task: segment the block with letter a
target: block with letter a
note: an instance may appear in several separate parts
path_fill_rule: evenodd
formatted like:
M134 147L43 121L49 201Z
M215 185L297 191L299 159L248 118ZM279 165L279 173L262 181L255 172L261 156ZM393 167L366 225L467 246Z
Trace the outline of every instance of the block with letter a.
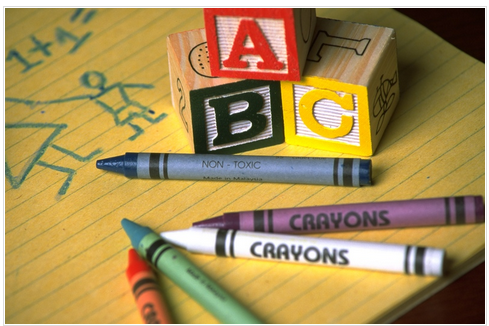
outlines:
M296 81L300 80L302 70L306 61L308 51L311 44L316 22L316 14L315 9L287 8L205 8L204 13L205 27L209 51L211 72L213 76L268 80L289 80Z
M204 29L199 29L169 35L167 39L168 56L170 71L170 78L173 106L177 112L188 135L194 153L236 153L278 144L284 143L283 120L279 81L257 80L249 80L215 77L211 76L209 64L209 57Z
M329 19L318 18L315 32L301 82L281 81L284 118L285 141L290 144L306 146L326 150L365 156L373 155L399 100L399 89L395 30L389 28Z

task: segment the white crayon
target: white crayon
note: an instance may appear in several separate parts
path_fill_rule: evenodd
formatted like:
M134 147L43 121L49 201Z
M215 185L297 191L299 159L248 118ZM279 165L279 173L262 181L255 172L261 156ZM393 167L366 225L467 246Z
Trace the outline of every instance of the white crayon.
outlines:
M190 227L189 229L163 232L160 235L163 239L170 243L186 249L190 252L237 258L243 258L284 261L284 262L343 267L422 275L442 276L445 250L436 248L372 242L345 240L276 234L260 233L232 230Z

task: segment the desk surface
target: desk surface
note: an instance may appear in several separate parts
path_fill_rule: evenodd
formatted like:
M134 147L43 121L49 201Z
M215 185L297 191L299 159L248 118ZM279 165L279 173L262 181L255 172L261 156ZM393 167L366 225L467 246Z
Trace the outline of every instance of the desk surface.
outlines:
M485 263L481 263L472 270L395 321L396 324L461 323L485 323ZM485 9L396 9L400 12L422 24L449 42L481 62L485 62Z

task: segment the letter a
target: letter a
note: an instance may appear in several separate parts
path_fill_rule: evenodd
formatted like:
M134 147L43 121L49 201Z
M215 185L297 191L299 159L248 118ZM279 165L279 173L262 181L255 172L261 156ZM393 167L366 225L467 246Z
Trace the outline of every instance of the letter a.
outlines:
M256 22L254 20L242 19L240 22L229 57L229 58L223 61L223 65L228 68L247 68L249 64L247 61L242 61L240 56L247 55L256 55L261 57L263 61L256 62L259 69L279 70L284 68L284 64L278 61L271 49L269 44ZM245 47L244 44L248 36L251 40L254 47Z

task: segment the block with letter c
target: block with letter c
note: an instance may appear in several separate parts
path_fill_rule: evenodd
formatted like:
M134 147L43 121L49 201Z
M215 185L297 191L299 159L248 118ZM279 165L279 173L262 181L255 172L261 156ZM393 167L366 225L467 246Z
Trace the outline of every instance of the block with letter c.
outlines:
M395 31L389 28L349 22L318 18L316 26L315 35L301 81L281 81L285 141L290 144L305 146L325 150L365 156L373 155L397 104L399 99L399 85L397 75L397 60Z

